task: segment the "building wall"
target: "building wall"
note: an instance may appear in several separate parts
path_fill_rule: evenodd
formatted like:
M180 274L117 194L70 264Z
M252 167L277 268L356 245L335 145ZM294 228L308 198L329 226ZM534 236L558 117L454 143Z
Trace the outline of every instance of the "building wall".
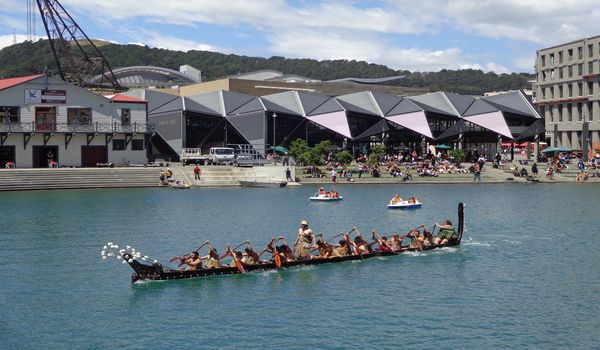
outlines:
M549 48L538 50L536 60L536 101L544 113L547 133L549 139L552 146L567 146L576 149L582 149L586 138L589 138L589 143L597 142L598 132L600 128L600 88L599 84L600 72L600 36L597 36ZM584 120L589 123L589 135L582 135Z
M108 161L119 165L132 163L137 165L146 163L145 137L147 121L147 103L116 102L63 81L51 78L40 77L29 82L14 86L0 91L0 106L10 106L19 107L19 119L18 124L0 124L0 132L6 137L3 146L14 146L16 166L22 168L32 167L34 163L33 146L44 146L44 135L51 137L47 141L46 146L58 146L58 166L82 166L82 145L87 145L87 134L98 132L89 145L107 147ZM25 96L26 90L45 90L64 90L66 94L66 103L55 103L27 102ZM34 127L36 107L54 107L56 112L56 127L46 130L38 130ZM67 112L68 108L91 108L91 125L78 125L68 124ZM126 150L113 150L114 140L123 140L127 137L125 133L132 135L132 140L140 140L135 144L143 144L144 149L132 150L132 141L128 144ZM130 109L130 125L121 125L121 109ZM67 148L65 145L65 135L69 135L74 132ZM107 144L106 138L107 133L114 138ZM31 135L25 148L25 135Z

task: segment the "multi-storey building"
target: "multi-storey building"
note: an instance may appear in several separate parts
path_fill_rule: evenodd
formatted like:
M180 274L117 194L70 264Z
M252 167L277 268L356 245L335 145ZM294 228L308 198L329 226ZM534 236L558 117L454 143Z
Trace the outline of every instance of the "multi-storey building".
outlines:
M126 165L131 163L144 164L147 160L146 151L150 130L147 124L147 101L119 94L112 96L101 96L67 82L41 75L5 79L0 79L0 167L66 167L95 166L102 164Z
M600 91L599 87L600 67L600 35L581 40L538 50L536 60L536 101L545 117L546 137L552 146L558 147L562 146L576 150L582 150L587 153L600 145Z

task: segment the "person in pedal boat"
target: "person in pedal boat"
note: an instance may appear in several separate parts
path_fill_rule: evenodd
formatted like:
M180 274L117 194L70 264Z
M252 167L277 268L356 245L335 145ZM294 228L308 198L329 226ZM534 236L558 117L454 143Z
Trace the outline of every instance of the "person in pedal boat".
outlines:
M316 247L316 238L309 226L308 220L301 221L301 226L298 231L298 235L296 240L294 244L296 257L300 260L310 259L311 253L311 248Z
M320 187L318 192L317 195L318 196L324 196L326 195L326 191L325 191L324 187Z
M455 233L452 224L450 220L445 220L440 224L436 223L435 226L439 228L439 232L436 236L434 240L434 244L438 245L442 245L447 244L450 239L452 238Z
M402 200L399 194L397 194L390 200L390 204L393 205L400 203Z
M329 198L339 198L339 194L335 189L335 187L329 194Z
M410 198L409 196L408 203L411 204L415 204L416 202L416 201L415 197L411 196Z
M206 268L208 269L221 268L222 266L219 259L219 255L216 249L209 245L209 250L208 255L202 257L203 260L206 260Z
M199 256L198 252L194 251L186 258L182 259L182 262L187 265L188 265L185 269L185 271L192 271L203 268L202 267L202 262Z

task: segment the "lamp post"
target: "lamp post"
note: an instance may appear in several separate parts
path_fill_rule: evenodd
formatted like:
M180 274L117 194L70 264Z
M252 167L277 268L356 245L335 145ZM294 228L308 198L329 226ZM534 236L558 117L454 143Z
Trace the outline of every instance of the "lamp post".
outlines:
M274 164L276 165L275 151L276 141L276 120L277 114L275 113L273 113L273 138L272 143L273 141L272 150L272 156Z

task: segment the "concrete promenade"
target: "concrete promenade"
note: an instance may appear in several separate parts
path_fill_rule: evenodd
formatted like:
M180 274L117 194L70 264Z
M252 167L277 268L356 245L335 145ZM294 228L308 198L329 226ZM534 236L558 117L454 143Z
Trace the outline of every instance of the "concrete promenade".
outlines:
M67 168L49 169L45 168L35 169L0 169L0 191L45 190L60 189L111 188L146 187L158 187L161 167L123 167L121 168ZM196 188L209 187L233 187L240 186L240 181L249 180L285 181L285 166L266 166L247 168L242 168L227 166L202 166L200 181L194 179L193 166L182 167L178 164L169 165L173 173L173 179L187 180ZM576 176L581 172L571 163L566 171L555 174L554 180L547 179L544 173L547 164L543 163L538 164L539 174L535 179L540 181L532 182L523 177L514 177L510 169L515 166L525 167L530 174L531 163L524 166L516 162L509 164L503 169L494 169L489 161L484 167L481 176L482 183L600 183L600 177L589 177L588 181L576 182ZM337 179L336 185L378 184L465 184L474 182L474 174L440 174L436 177L418 177L413 169L412 181L402 182L400 177L392 177L384 172L380 178L374 178L367 174L360 178L354 173L354 182L349 182L344 179ZM315 184L332 185L331 177L311 178L304 174L305 167L290 167L292 174L299 182L289 182L289 186L301 184ZM590 175L600 172L599 170L590 170ZM463 166L469 166L466 162Z

